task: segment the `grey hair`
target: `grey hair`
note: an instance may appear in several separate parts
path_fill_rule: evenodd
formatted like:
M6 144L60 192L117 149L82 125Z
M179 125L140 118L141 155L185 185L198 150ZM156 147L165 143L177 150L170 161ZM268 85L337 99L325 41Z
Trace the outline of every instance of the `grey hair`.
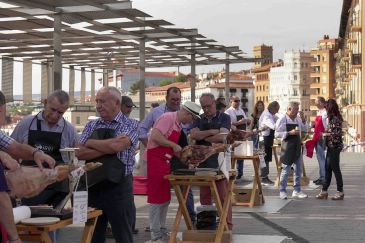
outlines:
M68 93L62 90L56 90L54 91L48 95L47 100L48 101L50 101L56 98L60 103L60 104L68 106L69 104L69 97Z
M213 94L211 93L203 93L199 99L200 102L200 104L203 97L208 97L214 101L215 101L215 98Z
M5 96L1 90L0 92L0 104L1 106L7 103L6 102Z
M108 91L117 101L119 101L120 104L121 102L121 96L122 96L120 91L115 87L111 86L107 86L109 87L102 87L99 91L103 90L103 89Z
M291 101L290 103L289 101L288 108L292 108L299 107L299 105L300 103L295 101Z
M269 104L267 109L271 112L272 112L274 108L279 108L280 106L278 102L276 101L274 101L270 103Z

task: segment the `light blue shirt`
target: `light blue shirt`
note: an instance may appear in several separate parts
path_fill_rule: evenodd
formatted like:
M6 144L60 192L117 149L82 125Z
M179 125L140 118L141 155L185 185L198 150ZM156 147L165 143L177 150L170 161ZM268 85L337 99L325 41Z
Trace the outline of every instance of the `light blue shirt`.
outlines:
M76 146L78 140L78 136L76 132L75 127L69 122L62 118L53 126L49 128L47 121L43 117L43 112L41 112L36 116L41 122L41 130L43 131L60 133L62 132L61 142L60 146L61 148L74 147ZM28 144L29 129L32 130L37 130L37 119L33 116L28 116L18 123L13 132L10 136L18 142L24 144Z
M169 110L165 103L153 109L149 112L145 118L139 125L138 133L140 141L142 139L148 139L149 133L155 122L163 113L167 112L171 112L173 111Z

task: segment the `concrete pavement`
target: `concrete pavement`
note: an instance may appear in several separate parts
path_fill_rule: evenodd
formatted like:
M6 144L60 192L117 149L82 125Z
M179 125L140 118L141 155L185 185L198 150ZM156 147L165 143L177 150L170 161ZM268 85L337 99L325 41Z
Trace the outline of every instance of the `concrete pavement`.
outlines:
M341 153L341 167L343 175L345 197L345 201L319 200L314 197L321 189L312 184L302 190L309 195L308 199L283 201L278 199L278 189L272 186L264 187L266 202L264 206L251 209L234 207L233 213L234 233L234 242L357 242L365 242L365 154L357 153ZM135 237L135 243L141 243L149 240L149 233L143 230L148 226L148 207L145 196L136 196L137 214L137 227L140 232ZM79 242L82 231L82 226L70 226L60 231L58 242L63 243ZM307 174L312 180L318 178L318 165L316 159L305 158L305 163ZM168 214L168 224L171 225L174 219L177 208L177 200L173 198ZM249 179L253 175L251 163L245 163L244 176ZM276 170L272 162L270 168L270 179L275 180ZM333 175L332 185L329 190L330 196L336 192L335 179ZM198 191L194 192L196 202L198 202ZM291 195L292 188L288 187L288 195ZM112 238L106 242L115 242Z

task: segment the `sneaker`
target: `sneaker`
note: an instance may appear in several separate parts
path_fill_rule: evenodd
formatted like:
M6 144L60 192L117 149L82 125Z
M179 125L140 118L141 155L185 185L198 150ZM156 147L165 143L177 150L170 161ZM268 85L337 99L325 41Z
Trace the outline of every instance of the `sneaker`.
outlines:
M268 185L273 185L274 183L274 182L270 180L270 179L266 177L267 178L262 178L261 182L263 183L261 184Z
M164 243L168 242L161 239L157 239L155 240L151 240L144 242L147 243Z
M315 185L323 185L323 181L319 179L319 181L318 179L315 183Z
M236 180L240 180L242 177L243 176L238 176L237 175Z
M285 200L288 198L287 193L283 191L280 191L280 196L279 194L280 199Z
M315 184L319 181L320 181L320 178L319 178L315 180L313 180L314 185Z
M292 196L292 198L296 198L301 199L309 197L308 196L308 195L300 191L300 192L293 191Z

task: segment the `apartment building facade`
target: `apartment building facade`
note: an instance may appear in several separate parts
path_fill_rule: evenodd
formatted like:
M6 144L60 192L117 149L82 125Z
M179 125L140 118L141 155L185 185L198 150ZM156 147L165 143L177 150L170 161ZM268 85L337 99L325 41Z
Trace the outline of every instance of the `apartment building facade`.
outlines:
M345 138L345 142L350 142L365 141L365 84L364 75L365 69L363 63L365 62L364 58L365 39L364 32L365 20L364 16L365 12L365 0L344 0L342 9L339 33L339 49L335 56L336 60L336 86L335 90L336 98L343 112L344 119L347 123L347 127L348 129Z
M287 109L289 102L295 101L300 103L300 110L304 112L308 118L310 115L310 87L311 79L310 81L311 65L313 58L309 52L301 51L290 51L284 53L283 66L271 68L269 76L270 80L269 102L278 101L280 105L280 113L285 113Z
M312 49L310 52L314 59L311 65L313 69L310 75L312 81L310 85L310 100L311 120L314 121L316 114L318 110L315 104L315 101L318 96L322 96L326 99L335 97L335 72L336 68L334 56L338 48L337 39L333 38L330 39L328 35L325 35L323 39L319 40L316 48Z

